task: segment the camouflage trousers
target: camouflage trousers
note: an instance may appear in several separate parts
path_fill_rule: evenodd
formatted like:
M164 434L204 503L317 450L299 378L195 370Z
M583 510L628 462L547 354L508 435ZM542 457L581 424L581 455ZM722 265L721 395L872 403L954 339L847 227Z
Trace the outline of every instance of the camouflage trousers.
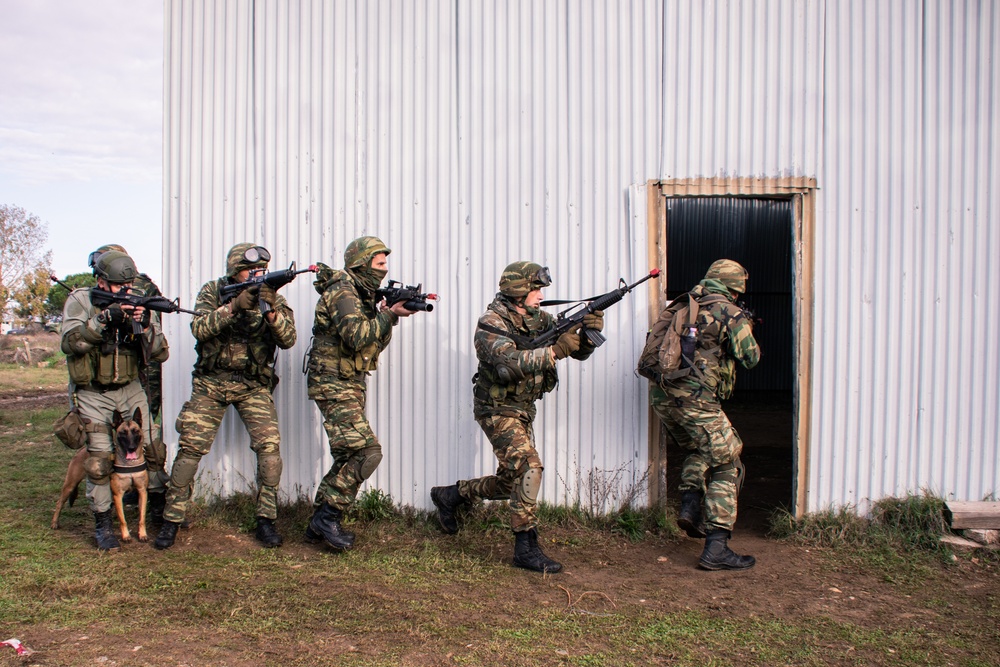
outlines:
M509 500L511 512L511 529L516 533L537 527L537 496L541 481L543 466L535 446L532 422L526 418L493 415L478 418L477 421L491 443L499 465L495 474L474 479L458 481L459 494L464 498L471 501L478 499L495 500Z
M366 387L363 380L359 382L338 382L334 387L326 387L324 393L327 399L314 399L323 416L333 463L319 484L315 497L315 505L319 506L325 502L342 511L347 509L357 496L360 487L375 471L382 459L381 447L365 415Z
M742 441L718 403L668 396L660 390L654 390L651 394L652 407L673 439L684 449L689 451L682 465L680 491L698 491L704 494L702 512L706 526L732 531L737 515L737 501L743 475L739 458L743 445Z
M164 491L165 481L162 464L157 469L155 460L150 459L153 443L158 439L158 429L151 421L145 394L139 382L135 381L120 387L103 391L87 387L76 388L76 401L82 416L96 425L105 424L108 430L100 430L88 433L87 449L90 456L85 464L87 475L86 493L91 510L95 512L110 511L112 502L110 479L114 457L111 425L113 412L117 410L127 418L132 416L136 408L140 409L142 416L143 431L149 476L148 490L155 493Z
M228 406L233 405L247 429L250 439L250 446L257 456L257 484L256 515L274 520L277 516L277 495L282 469L278 421L272 394L265 385L248 386L245 382L199 377L193 379L193 392L177 418L175 427L180 436L177 454L173 462L166 500L164 519L179 523L183 521L193 492L193 485L201 458L209 452Z

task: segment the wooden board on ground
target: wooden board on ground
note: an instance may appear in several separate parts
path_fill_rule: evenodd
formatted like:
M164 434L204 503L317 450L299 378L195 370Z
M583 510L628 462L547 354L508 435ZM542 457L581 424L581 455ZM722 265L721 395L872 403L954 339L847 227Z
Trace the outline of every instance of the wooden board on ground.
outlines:
M1000 529L1000 502L986 501L950 501L945 504L945 515L953 529L963 529L967 528L982 529Z

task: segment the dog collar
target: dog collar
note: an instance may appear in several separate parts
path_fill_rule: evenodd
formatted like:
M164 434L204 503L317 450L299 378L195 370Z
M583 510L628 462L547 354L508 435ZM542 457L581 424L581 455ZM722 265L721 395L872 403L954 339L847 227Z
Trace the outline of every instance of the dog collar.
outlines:
M113 465L114 473L126 474L142 472L147 470L147 465L145 461L141 463L133 466L127 466L116 464Z

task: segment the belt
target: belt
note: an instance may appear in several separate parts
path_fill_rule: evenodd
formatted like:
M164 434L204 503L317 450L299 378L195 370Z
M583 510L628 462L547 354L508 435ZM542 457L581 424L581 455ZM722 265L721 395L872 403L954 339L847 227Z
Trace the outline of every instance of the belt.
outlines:
M92 382L89 384L80 388L94 391L102 393L123 388L131 383L121 384L104 384L96 382Z

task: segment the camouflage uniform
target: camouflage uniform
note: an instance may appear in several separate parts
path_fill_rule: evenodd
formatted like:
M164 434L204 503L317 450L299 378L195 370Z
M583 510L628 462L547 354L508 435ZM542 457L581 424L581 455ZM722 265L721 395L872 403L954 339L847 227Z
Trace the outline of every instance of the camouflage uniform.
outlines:
M458 481L459 495L470 501L478 498L494 500L509 499L511 512L511 528L515 533L537 528L537 499L521 492L523 476L537 477L533 485L540 485L543 466L535 444L532 424L536 415L535 402L556 387L558 380L556 361L548 348L524 349L508 335L532 339L555 327L555 318L547 312L532 308L524 315L517 312L508 297L499 293L479 320L474 339L479 364L474 389L474 416L491 443L499 464L495 474L475 479ZM592 354L594 348L585 343L572 357L583 361ZM504 366L509 381L505 382L497 372L497 366ZM490 329L508 332L505 336Z
M152 428L146 396L138 379L141 371L150 360L165 361L169 355L167 342L162 333L158 314L150 311L148 322L141 336L133 335L131 318L119 323L108 321L109 303L96 303L90 288L72 290L64 306L60 349L66 354L70 382L74 387L75 400L82 416L89 420L87 449L90 454L84 465L88 475L87 492L91 510L97 515L106 516L110 527L111 492L110 488L113 454L111 422L113 411L117 409L123 414L132 414L137 407L141 412L148 442L153 439ZM135 275L133 262L125 253L115 252L107 257L131 266L131 276ZM162 490L162 480L156 475L150 475L150 491ZM101 549L118 547L116 541L110 541Z
M379 356L388 346L399 317L387 309L377 311L375 290L361 283L366 279L358 274L358 266L339 271L323 267L313 285L320 296L316 306L307 376L308 397L315 401L323 416L333 464L320 483L315 496L316 508L325 502L342 512L353 502L362 483L374 473L382 458L381 447L365 415L367 376L377 369ZM356 259L365 266L378 251L388 254L388 248L372 239L365 258Z
M258 457L256 516L272 521L277 517L277 491L282 469L278 421L272 394L278 382L274 369L277 348L287 349L295 345L296 335L293 312L282 295L277 295L273 306L275 317L272 323L255 307L232 314L231 305L220 303L220 289L234 281L233 257L253 245L240 243L229 252L230 275L207 283L200 289L191 326L196 342L197 361L194 366L191 397L184 405L176 421L176 429L180 435L178 449L172 468L164 519L175 524L183 522L192 493L193 484L201 458L209 452L228 406L233 405L248 430L251 448ZM251 266L255 268L266 266L266 261ZM157 547L166 549L158 537Z
M684 460L679 489L684 499L696 497L701 501L700 516L706 534L716 530L731 533L736 520L738 495L745 473L739 458L743 443L722 409L720 401L729 398L733 391L736 363L750 370L760 360L760 349L753 336L751 323L740 308L734 304L733 292L744 292L746 280L746 270L732 260L719 260L709 269L705 279L690 291L696 300L711 295L723 295L727 300L707 303L698 311L696 348L691 375L652 387L650 397L652 407L678 445L690 452Z

